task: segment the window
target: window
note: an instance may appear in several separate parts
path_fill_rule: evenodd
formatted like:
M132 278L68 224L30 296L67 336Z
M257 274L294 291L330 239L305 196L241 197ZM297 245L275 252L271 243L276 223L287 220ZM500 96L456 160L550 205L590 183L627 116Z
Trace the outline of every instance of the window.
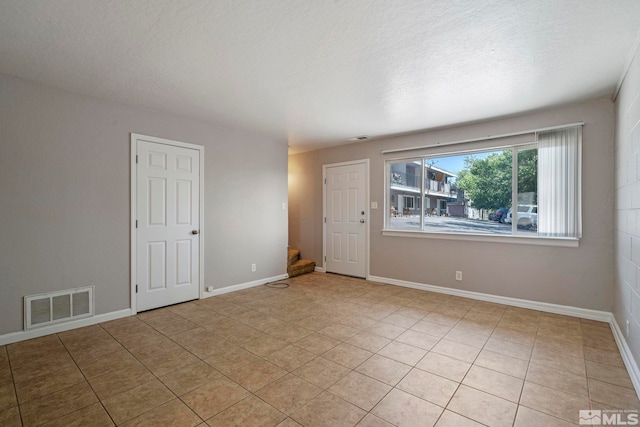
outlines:
M389 209L385 224L385 230L483 235L579 239L581 235L580 180L581 126L536 133L529 142L495 148L486 145L482 148L470 149L464 146L457 152L435 154L406 159L386 161L386 202Z
M404 207L408 209L414 209L414 197L412 196L404 196Z

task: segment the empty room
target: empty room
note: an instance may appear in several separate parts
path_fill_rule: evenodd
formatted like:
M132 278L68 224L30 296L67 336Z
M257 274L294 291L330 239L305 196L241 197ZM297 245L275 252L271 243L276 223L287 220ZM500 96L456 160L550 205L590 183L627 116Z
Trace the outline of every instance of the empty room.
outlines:
M0 1L0 426L418 426L422 427L640 425L640 3L636 0L479 1L285 0Z

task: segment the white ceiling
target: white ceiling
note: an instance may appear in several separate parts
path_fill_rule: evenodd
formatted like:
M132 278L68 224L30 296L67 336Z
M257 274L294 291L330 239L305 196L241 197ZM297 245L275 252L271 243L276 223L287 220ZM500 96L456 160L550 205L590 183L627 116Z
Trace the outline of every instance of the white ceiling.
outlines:
M640 27L640 0L629 0L223 0L0 0L0 71L50 85L121 102L249 130L288 140L293 152L346 143L348 138L360 135L380 136L414 131L501 116L589 98L612 95L624 69Z

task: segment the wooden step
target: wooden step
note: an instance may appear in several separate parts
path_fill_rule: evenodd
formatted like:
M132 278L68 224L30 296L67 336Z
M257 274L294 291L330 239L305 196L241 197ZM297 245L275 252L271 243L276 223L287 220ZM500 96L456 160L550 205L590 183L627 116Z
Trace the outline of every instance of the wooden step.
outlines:
M287 272L289 277L293 277L308 273L315 271L315 262L310 260L300 259L288 267Z
M298 249L288 249L288 254L287 267L291 266L292 265L297 261L299 260L300 252Z

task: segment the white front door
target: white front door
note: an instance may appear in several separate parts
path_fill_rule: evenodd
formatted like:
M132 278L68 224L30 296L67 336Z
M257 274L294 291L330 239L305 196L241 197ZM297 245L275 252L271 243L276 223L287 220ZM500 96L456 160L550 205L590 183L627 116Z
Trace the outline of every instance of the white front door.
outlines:
M200 279L199 275L200 171L200 154L198 150L138 139L136 150L137 157L136 172L136 282L137 286L136 309L142 311L199 298Z
M359 277L366 277L366 234L368 217L366 213L366 163L357 163L341 166L326 167L326 271L330 272Z

